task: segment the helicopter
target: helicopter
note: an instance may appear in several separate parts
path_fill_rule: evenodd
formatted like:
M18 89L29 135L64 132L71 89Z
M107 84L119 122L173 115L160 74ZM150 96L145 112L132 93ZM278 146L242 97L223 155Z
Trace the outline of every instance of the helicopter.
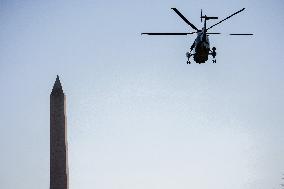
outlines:
M218 17L207 16L202 14L202 8L201 11L201 16L200 14L201 23L204 19L204 25L202 29L199 29L188 20L179 10L175 8L171 8L181 19L193 29L196 31L184 33L141 33L141 35L186 35L197 34L197 36L190 48L190 51L186 53L187 60L187 64L191 64L190 59L193 55L193 60L197 63L199 64L204 63L208 60L208 56L211 55L213 58L213 63L216 63L216 57L217 53L216 51L216 47L211 48L210 50L209 35L214 34L222 34L220 33L209 32L207 31L219 24L237 14L245 10L245 7L240 10L234 13L211 26L207 28L207 23L206 21L214 19L218 19ZM235 33L233 34L229 34L232 35L254 35L250 33ZM194 50L194 53L191 52Z

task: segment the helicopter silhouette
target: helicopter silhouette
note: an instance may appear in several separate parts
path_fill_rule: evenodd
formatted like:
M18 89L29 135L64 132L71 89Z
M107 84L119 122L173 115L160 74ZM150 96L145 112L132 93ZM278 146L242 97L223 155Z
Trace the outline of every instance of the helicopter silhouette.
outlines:
M246 9L244 8L234 13L218 22L211 26L207 28L207 24L206 21L209 20L214 19L218 19L218 17L210 17L202 14L202 8L201 11L201 23L204 19L204 25L202 29L201 30L199 29L190 22L189 21L186 17L181 14L179 10L175 8L171 8L178 16L182 18L184 22L188 24L191 28L195 30L194 32L184 33L141 33L141 35L145 34L146 35L186 35L197 34L197 36L190 48L190 51L186 53L187 60L187 64L191 64L190 59L193 55L193 60L197 63L202 64L200 63L204 63L208 60L208 56L211 55L213 58L213 63L217 63L215 58L217 54L216 50L216 46L211 49L210 50L209 35L214 34L222 34L220 33L209 32L207 31L219 24ZM236 33L234 34L229 34L232 35L254 35L250 33ZM194 53L191 52L194 50Z

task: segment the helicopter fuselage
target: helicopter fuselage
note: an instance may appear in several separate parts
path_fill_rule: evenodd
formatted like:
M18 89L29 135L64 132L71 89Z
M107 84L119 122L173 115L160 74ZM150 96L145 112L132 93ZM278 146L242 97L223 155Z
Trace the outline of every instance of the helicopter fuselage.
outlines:
M197 36L195 40L191 46L189 52L186 52L187 62L187 64L191 64L190 59L192 56L194 60L194 61L199 64L204 63L208 60L209 54L213 57L212 61L216 64L216 60L215 58L217 54L216 50L216 46L211 49L210 50L209 35L214 34L221 34L219 33L213 32L209 32L207 31L219 24L237 14L243 11L245 8L242 9L234 13L209 27L206 26L207 20L216 19L218 19L218 17L207 16L202 14L202 9L201 12L201 23L204 19L204 25L201 31L200 29L199 29L190 22L178 9L174 8L171 9L186 23L193 29L196 31L190 32L181 32L175 33L177 32L159 33L142 33L140 34L153 35L189 35L197 33ZM232 35L252 35L254 34L250 34L242 33L244 34L237 33L235 34L229 34ZM191 52L194 50L194 53Z
M204 63L208 60L208 56L210 51L210 45L208 35L206 35L206 32L202 31L197 33L197 37L194 42L194 48L195 52L193 57L195 62L198 63Z

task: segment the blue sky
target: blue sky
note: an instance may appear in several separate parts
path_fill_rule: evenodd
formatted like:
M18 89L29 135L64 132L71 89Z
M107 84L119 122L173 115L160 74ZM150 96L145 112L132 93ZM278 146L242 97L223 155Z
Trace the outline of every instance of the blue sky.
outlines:
M1 87L0 110L0 189L49 189L49 96L57 74L59 75L67 98L67 111L70 181L70 189L80 188L121 189L195 188L202 189L216 188L247 189L279 189L282 182L281 178L284 171L284 137L283 64L284 2L279 0L247 1L202 0L198 1L170 1L166 0L146 1L93 1L89 0L75 1L33 1L1 0L0 5L0 83ZM210 36L211 45L217 48L217 64L212 64L210 59L206 64L186 64L185 52L190 48L195 36L141 36L140 32L186 32L192 30L169 8L176 7L193 23L198 27L202 26L199 16L201 7L207 15L223 18L244 7L245 11L216 27L211 31L224 33L222 35ZM254 33L254 36L228 36L229 33Z

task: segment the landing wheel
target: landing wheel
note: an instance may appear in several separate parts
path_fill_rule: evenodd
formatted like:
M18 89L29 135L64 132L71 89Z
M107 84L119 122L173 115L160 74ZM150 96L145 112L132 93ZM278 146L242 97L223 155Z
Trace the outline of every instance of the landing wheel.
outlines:
M212 63L216 63L216 59L211 60L214 62Z
M190 52L186 52L186 57L189 58L191 57L191 53Z
M213 47L212 50L212 57L215 58L217 54L216 51L216 47Z
M189 60L192 55L190 52L186 52L186 56L188 60L187 59L187 64L191 64L191 62Z

